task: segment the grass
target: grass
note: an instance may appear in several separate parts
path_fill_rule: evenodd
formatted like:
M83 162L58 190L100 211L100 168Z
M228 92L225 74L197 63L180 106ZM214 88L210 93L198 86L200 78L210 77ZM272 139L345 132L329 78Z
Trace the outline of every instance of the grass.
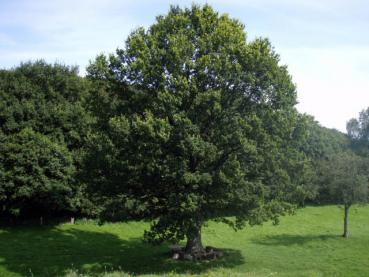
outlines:
M360 207L350 212L349 219L351 237L347 241L341 237L343 221L342 217L343 211L333 205L323 207L309 207L299 210L296 215L282 218L280 225L274 226L269 223L235 232L226 225L211 222L203 231L204 244L224 248L227 254L222 260L201 263L173 261L167 257L168 245L154 247L146 244L141 239L143 232L148 225L146 223L134 222L126 224L108 224L100 226L92 222L78 222L74 225L64 224L54 226L0 228L0 276L65 276L70 277L93 276L118 277L135 275L156 276L188 276L193 275L210 276L364 276L369 276L369 207Z

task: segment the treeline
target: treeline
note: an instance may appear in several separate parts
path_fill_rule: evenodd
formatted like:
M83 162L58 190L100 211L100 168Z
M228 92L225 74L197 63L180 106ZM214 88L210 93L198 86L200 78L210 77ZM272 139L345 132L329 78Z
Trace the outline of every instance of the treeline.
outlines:
M1 213L3 217L19 217L56 216L71 214L80 214L93 215L94 207L88 199L85 192L86 185L80 178L85 145L94 119L87 107L89 91L88 82L85 78L79 77L77 68L56 64L52 65L41 61L24 63L12 70L0 70L0 201Z
M92 86L93 81L86 77L79 77L77 68L37 61L24 63L12 70L0 70L0 199L2 215L29 217L64 215L75 215L96 216L99 208L91 200L87 191L87 183L97 181L88 179L89 172L84 165L92 160L84 159L92 153L87 150L98 145L91 142L96 126L107 129L106 123L119 107L119 102L114 95L108 95ZM295 147L306 155L305 171L298 171L298 175L304 172L304 191L299 198L299 205L305 202L316 203L325 203L334 202L319 176L319 167L323 161L329 161L337 154L350 152L366 158L368 150L367 139L369 131L368 110L361 112L359 119L353 119L348 122L348 135L333 129L328 129L319 125L311 116L301 115L300 128L305 138Z

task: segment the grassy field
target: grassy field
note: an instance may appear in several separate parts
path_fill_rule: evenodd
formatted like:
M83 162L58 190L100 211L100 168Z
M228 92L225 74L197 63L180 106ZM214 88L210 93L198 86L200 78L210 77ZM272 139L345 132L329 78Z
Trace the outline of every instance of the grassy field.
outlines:
M211 223L203 231L204 244L225 249L226 255L222 260L201 263L189 262L178 262L168 259L168 245L156 247L145 244L141 240L142 233L148 225L144 223L110 224L100 226L92 222L78 222L74 225L64 224L52 227L33 227L1 228L0 233L0 276L107 276L112 277L136 275L159 276L193 275L210 276L369 276L369 207L361 207L352 210L349 218L351 237L347 240L340 237L342 230L342 210L334 206L310 207L299 210L296 215L282 218L279 227L268 223L261 226L253 227L237 232L222 224Z

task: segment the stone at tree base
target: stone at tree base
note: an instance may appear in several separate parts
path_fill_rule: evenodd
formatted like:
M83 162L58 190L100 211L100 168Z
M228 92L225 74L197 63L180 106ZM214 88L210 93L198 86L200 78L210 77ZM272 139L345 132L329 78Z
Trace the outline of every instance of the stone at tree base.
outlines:
M183 259L189 261L191 261L195 258L190 254L186 254L186 252L183 256Z
M220 258L224 256L224 253L222 251L218 251L217 253L217 257Z
M175 253L172 255L172 259L177 260L181 257L180 256L179 253Z
M191 261L212 260L223 257L224 255L223 251L219 249L212 247L208 246L203 249L203 251L201 251L190 253L186 253L185 248L179 247L171 246L171 250L170 252L172 259L176 260Z

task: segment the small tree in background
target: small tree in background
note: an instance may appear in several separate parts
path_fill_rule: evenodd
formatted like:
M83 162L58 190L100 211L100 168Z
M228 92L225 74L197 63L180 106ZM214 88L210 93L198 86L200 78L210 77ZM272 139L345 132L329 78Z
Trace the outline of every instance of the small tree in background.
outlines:
M360 155L365 156L369 156L369 108L368 108L361 111L358 118L353 118L348 121L346 125L347 133L352 143L352 148Z
M344 209L344 228L343 237L347 238L349 237L348 222L348 215L350 207L355 204L364 203L368 202L369 193L368 172L369 174L367 161L359 156L349 152L344 152L332 156L324 161L321 161L319 165L320 173L320 179L327 192L329 193L330 201L335 204L342 205Z
M365 109L360 112L359 115L358 119L354 118L350 119L347 123L347 126L346 126L349 137L354 140L366 140L366 142L369 138L369 108Z
M139 28L128 37L125 49L118 49L116 55L100 56L88 67L88 78L93 81L92 109L98 117L95 133L91 135L90 151L86 157L86 171L93 195L102 201L104 208L102 219L109 220L144 219L152 222L151 229L144 235L147 240L158 243L167 240L187 239L185 252L195 255L204 251L201 238L201 229L208 220L218 220L228 223L236 229L270 220L277 221L279 215L291 211L296 195L301 200L304 189L303 171L306 167L306 160L298 149L304 132L303 123L294 107L296 103L296 91L286 67L279 65L279 58L268 41L262 38L247 43L244 27L240 22L225 15L218 15L209 5L187 9L172 7L167 15L157 17L157 22L147 30Z

